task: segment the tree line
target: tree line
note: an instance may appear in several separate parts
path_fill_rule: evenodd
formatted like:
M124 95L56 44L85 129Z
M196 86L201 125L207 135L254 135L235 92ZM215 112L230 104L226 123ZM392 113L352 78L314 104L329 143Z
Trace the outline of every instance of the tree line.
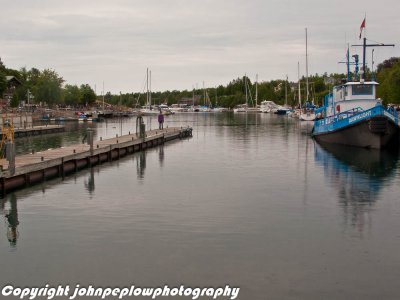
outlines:
M6 68L0 59L0 94L1 96L7 87L6 76L14 76L22 83L15 91L10 105L16 108L23 100L26 104L30 94L30 103L45 104L51 107L56 105L91 106L97 101L101 102L103 97L95 94L94 90L87 84L75 85L65 84L64 80L56 71L49 69L41 70L34 68L29 69L23 68L17 70ZM255 105L255 97L256 83L247 77L234 79L225 85L206 89L208 99L203 99L204 91L200 89L176 91L151 92L152 104L171 104L176 103L183 98L190 98L194 96L200 100L200 104L211 104L212 106L233 107L246 101L245 96L247 91L248 103ZM378 65L375 76L380 84L378 87L377 96L382 98L386 104L391 103L400 104L400 58L395 57L389 59ZM279 104L284 104L286 100L288 105L294 106L298 105L298 82L291 82L284 80L272 80L257 83L258 104L263 100L271 100ZM333 85L339 84L346 76L346 74L329 74L325 73L321 75L316 74L309 76L309 100L317 104L322 104L324 96L332 90ZM104 96L104 101L109 104L134 107L146 105L146 95L142 93L133 93L114 94L107 92ZM300 81L300 91L303 104L306 97L306 81L303 76ZM366 70L370 79L372 75L370 70Z

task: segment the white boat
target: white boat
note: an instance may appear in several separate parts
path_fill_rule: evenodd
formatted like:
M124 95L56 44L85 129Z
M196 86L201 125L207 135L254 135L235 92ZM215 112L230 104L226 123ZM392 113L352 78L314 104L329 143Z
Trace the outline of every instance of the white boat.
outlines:
M246 113L248 108L247 104L241 104L236 106L235 106L233 110L234 113L244 113L242 112Z
M307 28L305 29L306 37L306 102L306 106L304 110L301 113L299 117L301 121L312 121L316 120L316 115L314 111L315 105L309 101L309 91L308 72L308 43L307 32Z
M305 110L307 111L302 111L299 117L301 119L299 120L306 121L314 121L316 119L316 115L314 111L315 110Z
M147 68L147 79L146 77L147 92L146 97L147 95L146 101L146 105L140 109L140 113L145 116L157 115L159 114L159 110L156 109L151 103L151 70L150 73L150 81L149 78L149 71ZM150 84L150 88L149 86Z
M177 113L183 112L184 110L185 109L178 104L172 104L169 108L172 112Z
M264 100L263 102L262 100L260 107L260 111L263 113L269 113L274 109L278 107L278 106L275 102L271 101Z
M247 81L247 77L245 74L244 78L245 88L246 97L245 95L246 103L242 104L236 105L233 110L234 113L243 113L243 112L247 113L249 108L248 105L248 90Z

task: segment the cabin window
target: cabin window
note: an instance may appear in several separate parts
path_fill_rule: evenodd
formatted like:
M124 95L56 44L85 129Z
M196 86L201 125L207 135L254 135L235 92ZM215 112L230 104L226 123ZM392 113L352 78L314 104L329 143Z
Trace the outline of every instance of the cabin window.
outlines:
M352 94L355 95L372 95L373 93L373 86L371 85L353 85L352 88Z

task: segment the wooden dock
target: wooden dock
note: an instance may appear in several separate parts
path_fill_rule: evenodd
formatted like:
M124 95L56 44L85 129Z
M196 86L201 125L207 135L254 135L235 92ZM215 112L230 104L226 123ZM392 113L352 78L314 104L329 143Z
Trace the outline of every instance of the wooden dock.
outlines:
M115 160L127 155L144 149L162 144L170 140L192 136L192 128L179 128L175 127L161 130L156 130L146 131L146 138L141 138L136 134L129 134L109 139L94 141L92 147L87 144L80 144L17 156L15 158L15 168L10 168L7 159L0 159L0 193L5 194L6 192L41 182L56 177L63 177L67 174L78 171L83 168L109 161Z
M56 133L65 131L65 127L60 125L46 125L42 126L36 126L24 128L18 128L14 129L14 138L42 135L45 134ZM2 137L2 133L0 130L0 140Z

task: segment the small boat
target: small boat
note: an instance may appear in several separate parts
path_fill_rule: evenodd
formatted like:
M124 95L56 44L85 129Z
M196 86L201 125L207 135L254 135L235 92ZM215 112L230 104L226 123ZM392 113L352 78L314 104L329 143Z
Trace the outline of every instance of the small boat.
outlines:
M276 105L273 101L269 101L265 100L261 102L260 107L260 111L263 113L270 113L273 108L277 106Z
M236 105L233 110L234 113L241 113L245 112L243 113L247 112L248 107L247 104L239 104L241 105Z
M287 107L281 106L277 108L274 112L274 114L281 115L286 115L288 114L293 110Z
M315 112L316 106L308 102L307 101L305 108L301 110L300 109L300 113L299 117L301 121L312 121L316 120L316 116Z

